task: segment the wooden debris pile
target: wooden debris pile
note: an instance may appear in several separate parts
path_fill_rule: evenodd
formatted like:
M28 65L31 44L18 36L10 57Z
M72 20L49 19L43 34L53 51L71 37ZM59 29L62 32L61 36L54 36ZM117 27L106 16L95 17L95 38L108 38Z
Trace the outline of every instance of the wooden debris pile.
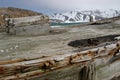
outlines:
M41 58L37 59L29 60L24 59L20 59L5 61L0 61L0 80L12 80L25 79L29 79L35 76L40 76L40 75L48 72L54 70L61 68L63 68L67 66L79 63L82 65L84 65L88 63L86 62L93 61L96 59L104 57L111 57L115 56L119 54L120 47L120 43L119 42L115 44L111 44L106 46L90 49L85 51L78 52L73 54L74 53L70 54L72 53L67 54L54 56Z

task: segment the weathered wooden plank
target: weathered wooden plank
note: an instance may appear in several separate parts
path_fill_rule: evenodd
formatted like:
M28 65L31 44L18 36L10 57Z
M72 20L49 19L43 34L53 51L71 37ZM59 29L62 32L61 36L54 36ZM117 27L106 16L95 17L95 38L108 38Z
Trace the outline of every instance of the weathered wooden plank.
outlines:
M16 59L12 60L2 61L0 61L0 65L9 64L20 62L25 61L25 59Z
M71 54L60 55L56 55L51 57L47 57L38 59L33 60L35 59L29 61L28 59L28 61L16 60L11 61L1 62L0 69L0 76L1 78L6 77L5 80L9 80L10 78L16 80L14 79L22 78L26 78L32 75L33 76L37 74L41 74L41 72L42 70L42 73L46 73L48 71L54 69L52 70L59 68L67 66L72 64L81 63L88 62L98 58L101 57L113 56L113 55L117 54L120 48L120 45L118 44L113 44L103 47L96 48L80 52L78 52L73 54L69 53ZM11 77L7 77L8 76L13 76Z

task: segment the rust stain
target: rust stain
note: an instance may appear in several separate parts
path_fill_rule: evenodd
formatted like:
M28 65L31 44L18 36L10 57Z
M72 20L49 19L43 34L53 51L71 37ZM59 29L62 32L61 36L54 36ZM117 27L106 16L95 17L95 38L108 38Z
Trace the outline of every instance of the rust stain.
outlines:
M3 75L6 68L4 67L0 67L0 75Z

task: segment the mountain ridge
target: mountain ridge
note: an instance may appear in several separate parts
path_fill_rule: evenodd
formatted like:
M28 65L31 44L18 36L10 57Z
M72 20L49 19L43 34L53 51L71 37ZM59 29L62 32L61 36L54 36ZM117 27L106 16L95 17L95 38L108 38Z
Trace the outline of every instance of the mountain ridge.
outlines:
M51 22L55 22L55 20L58 20L62 22L60 23L69 23L84 22L90 22L90 17L94 18L93 19L93 21L101 20L105 18L110 18L120 16L120 11L111 9L105 11L103 10L76 10L68 12L62 13L55 13L54 15L50 16Z

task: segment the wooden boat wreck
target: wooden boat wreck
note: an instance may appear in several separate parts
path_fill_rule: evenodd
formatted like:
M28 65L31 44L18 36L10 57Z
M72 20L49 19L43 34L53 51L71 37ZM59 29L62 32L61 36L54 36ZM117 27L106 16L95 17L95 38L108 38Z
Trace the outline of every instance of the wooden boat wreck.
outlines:
M45 57L29 59L17 59L2 61L0 61L0 80L100 80L101 77L101 80L102 80L106 77L108 77L108 80L112 80L111 79L116 76L110 73L109 72L110 71L112 71L112 73L118 73L120 70L119 68L116 69L114 68L120 65L119 58L120 60L120 44L119 40L112 40L117 37L116 35L114 36L109 36L109 37L105 39L105 36L104 38L106 41L107 43L107 40L113 42L113 43L102 45L98 47L98 45L94 45L94 47L90 49L75 52L61 55L56 55L49 57ZM103 37L98 37L100 38L93 38L96 39L103 40ZM103 41L98 41L100 42L99 45L102 44ZM100 71L104 71L106 72L101 72L100 74ZM82 48L84 46L82 45L81 45ZM109 67L109 71L107 67ZM84 39L83 41L85 41ZM78 46L80 47L80 45Z

